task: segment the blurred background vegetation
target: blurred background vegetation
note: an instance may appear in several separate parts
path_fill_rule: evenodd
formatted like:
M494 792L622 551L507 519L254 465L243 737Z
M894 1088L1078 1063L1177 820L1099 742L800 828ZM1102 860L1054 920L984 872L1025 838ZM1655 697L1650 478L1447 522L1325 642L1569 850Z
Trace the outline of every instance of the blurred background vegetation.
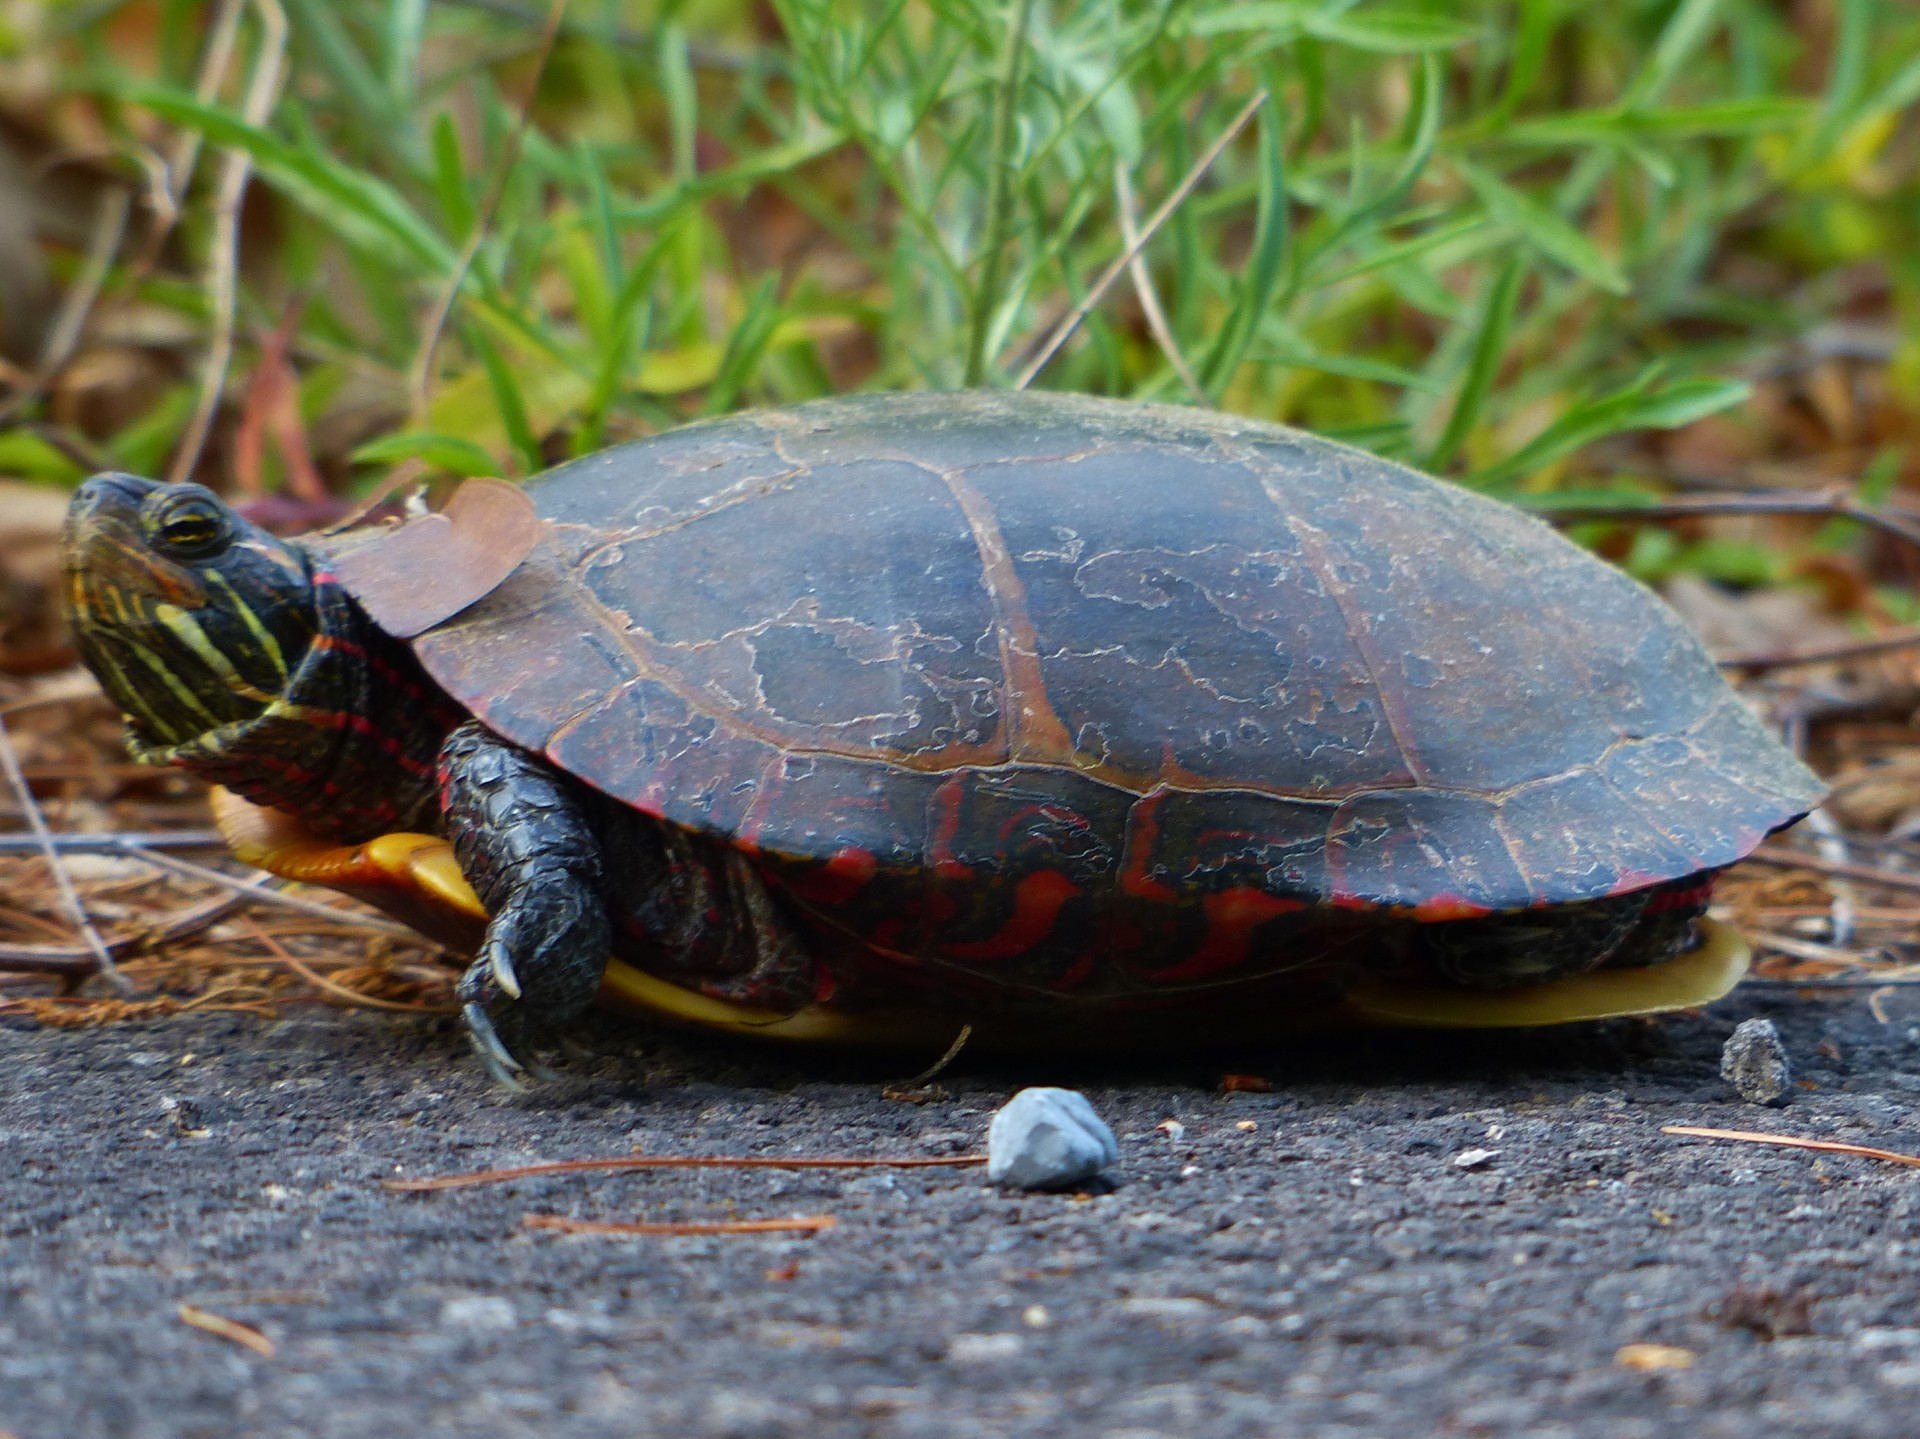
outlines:
M201 479L293 527L331 517L384 481L533 471L557 459L713 412L854 390L1017 384L1078 306L1088 313L1033 384L1223 408L1310 427L1509 496L1847 484L1877 502L1920 471L1912 440L1920 400L1920 7L1864 0L690 0L0 0L0 475L57 487L98 466ZM1862 540L1850 530L1606 525L1587 536L1652 580L1687 571L1736 584L1845 570ZM1852 600L1910 620L1909 589L1862 560L1844 577Z

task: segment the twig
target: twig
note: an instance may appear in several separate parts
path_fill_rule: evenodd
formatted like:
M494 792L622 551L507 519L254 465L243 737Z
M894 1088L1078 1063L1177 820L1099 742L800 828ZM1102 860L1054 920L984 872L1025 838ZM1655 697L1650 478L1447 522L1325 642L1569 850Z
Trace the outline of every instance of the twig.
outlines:
M123 996L132 995L133 987L118 971L109 948L93 924L57 850L52 843L50 831L20 767L18 756L4 721L0 719L0 763L35 836L70 920L85 941L98 969Z
M337 521L327 525L319 531L320 535L329 537L349 531L359 525L377 508L390 500L395 493L406 486L422 481L430 472L430 467L417 457L403 460L363 499Z
M1828 861L1815 856L1763 849L1749 854L1744 862L1779 869L1800 869L1835 878L1852 880L1920 894L1920 875L1905 874L1859 863Z
M1872 526L1920 546L1920 514L1904 514L1889 508L1862 504L1847 487L1837 486L1826 490L1760 494L1738 493L1713 493L1643 502L1634 501L1557 503L1550 497L1523 498L1520 503L1553 521L1608 519L1624 521L1730 516L1780 515L1841 516Z
M723 1235L791 1232L816 1233L836 1228L839 1221L832 1215L803 1216L785 1220L775 1219L699 1222L635 1222L627 1223L578 1220L552 1215L527 1214L521 1220L522 1227L573 1234L659 1236Z
M254 895L245 893L223 895L190 908L160 926L108 942L107 949L117 959L135 951L152 949L191 936L244 907ZM46 946L0 945L0 968L51 973L90 974L98 967L90 950L77 946ZM255 890L272 882L272 876L260 873L248 886Z
M873 1158L861 1157L821 1157L631 1156L546 1163L411 1180L385 1180L382 1187L395 1192L425 1192L455 1189L568 1173L684 1168L850 1169L881 1168L922 1168L976 1166L988 1162L985 1155L942 1157Z
M525 92L516 124L508 139L507 149L468 238L429 317L411 369L409 385L411 421L416 427L426 423L438 345L454 306L494 220L532 122L534 105L564 21L568 0L551 0L537 53L533 73Z
M68 294L58 318L48 334L37 369L42 384L65 363L80 339L88 317L103 287L124 234L131 202L129 191L116 184L102 194L83 267Z
M1873 962L1870 956L1854 951L1756 928L1749 928L1745 930L1747 938L1779 952L1807 962L1859 966Z
M177 134L172 154L165 160L163 181L155 197L155 221L132 268L136 274L142 274L154 264L178 219L180 203L190 185L203 139L198 129L184 128ZM204 106L214 99L230 65L246 0L223 0L210 30L195 84L195 99Z
M147 949L186 938L239 911L273 883L273 877L263 872L247 882L242 890L213 898L182 912L156 928L150 928L130 938L129 946Z
M61 425L42 420L27 420L20 423L19 427L47 444L84 471L94 473L113 468L115 461L105 451Z
M246 893L264 903L327 919L344 926L400 936L421 944L432 943L416 931L395 921L352 913L321 901L309 900L272 888L254 889L250 881L156 851L130 846L123 851L175 872Z
M266 1358L274 1358L275 1346L265 1335L253 1327L183 1302L177 1306L177 1317L188 1325L230 1341Z
M1137 207L1125 162L1117 160L1115 164L1116 205L1124 243L1133 252L1129 265L1130 275L1150 331L1170 364L1199 406L1211 408L1213 402L1181 350L1160 303L1139 239Z
M1796 651L1768 652L1723 657L1716 660L1721 668L1739 671L1760 671L1839 662L1913 647L1920 644L1920 628L1908 628L1860 640L1848 641Z
M1828 1141L1769 1133L1682 1126L1662 1126L1662 1132L1676 1135L1752 1143L1860 1156L1904 1166L1920 1168L1920 1156L1838 1141Z
M60 310L47 334L38 362L23 384L0 407L0 424L8 421L39 397L70 357L78 343L105 282L124 236L131 204L130 192L116 183L103 192L83 266L63 298Z
M215 830L184 829L177 831L147 831L95 834L51 831L46 837L57 852L64 854L128 854L165 849L210 850L227 848L225 839ZM0 835L0 856L29 852L43 852L47 846L36 835Z
M236 145L227 151L216 196L208 281L212 299L213 323L198 400L169 470L168 480L176 483L190 478L197 466L210 426L223 394L233 348L233 331L236 305L240 208L251 172L251 155ZM260 46L243 104L243 118L253 127L264 125L278 96L287 37L287 20L279 0L251 0L262 25Z
M242 915L241 922L258 941L279 961L313 986L354 1006L405 1013L438 1015L458 1013L455 1006L428 1006L381 999L341 985L323 976L296 957L268 933L249 915Z
M784 68L778 51L764 45L749 52L736 52L696 41L688 45L688 61L698 68L728 72L762 69L781 74ZM590 39L628 53L644 52L655 45L658 34L613 22L571 19L561 26L562 37ZM484 13L523 24L538 24L541 18L537 8L507 0L441 0L445 5Z
M988 175L982 229L984 244L979 278L969 299L968 340L962 383L969 388L980 384L987 364L987 346L996 305L1002 259L1007 242L1009 173L1018 94L1033 0L1006 0L1007 17L995 86L987 154Z
M1856 916L1857 922L1866 927L1897 926L1908 929L1920 923L1920 906L1868 906L1860 907ZM1797 905L1760 905L1743 909L1743 913L1769 922L1824 918L1829 914L1828 906L1817 904Z
M1845 880L1836 880L1830 887L1832 891L1828 943L1842 950L1850 945L1853 937L1858 898ZM1831 863L1850 863L1845 836L1832 814L1824 809L1817 809L1807 816L1806 823L1822 858Z
M1861 978L1829 977L1813 978L1774 977L1763 975L1753 975L1741 981L1743 988L1753 987L1783 990L1807 991L1871 989L1875 990L1920 987L1920 975L1908 969Z
M285 468L286 489L297 499L323 505L331 499L313 459L299 406L298 377L288 357L303 302L293 301L286 306L276 327L263 335L233 442L233 470L237 491L254 500L264 494L262 479L267 438L270 430Z
M1163 226L1224 151L1266 103L1270 95L1263 89L1251 98L1220 135L1199 158L1149 220L1134 242L1128 244L1048 337L1014 382L1016 391L1027 388L1105 296L1107 291Z
M100 967L92 951L81 946L21 945L0 945L0 972L46 974L84 978L98 971Z
M955 1038L944 1053L930 1066L917 1075L888 1086L889 1090L897 1089L904 1090L928 1083L947 1069L957 1057L971 1038L973 1027L970 1022L962 1025Z

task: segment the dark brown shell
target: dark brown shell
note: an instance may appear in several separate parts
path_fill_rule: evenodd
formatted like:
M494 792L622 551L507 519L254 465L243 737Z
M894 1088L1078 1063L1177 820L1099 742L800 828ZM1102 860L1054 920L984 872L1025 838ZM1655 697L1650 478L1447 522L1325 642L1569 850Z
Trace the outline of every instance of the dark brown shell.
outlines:
M705 422L558 467L528 485L547 532L530 558L490 596L415 641L432 675L495 729L635 807L856 887L878 870L920 887L936 923L947 887L1037 885L1019 909L1038 916L1076 896L1194 899L1239 895L1250 905L1382 907L1424 919L1580 901L1731 863L1819 800L1821 786L1752 717L1678 618L1642 587L1518 511L1340 444L1235 417L1050 394L924 394L844 399Z

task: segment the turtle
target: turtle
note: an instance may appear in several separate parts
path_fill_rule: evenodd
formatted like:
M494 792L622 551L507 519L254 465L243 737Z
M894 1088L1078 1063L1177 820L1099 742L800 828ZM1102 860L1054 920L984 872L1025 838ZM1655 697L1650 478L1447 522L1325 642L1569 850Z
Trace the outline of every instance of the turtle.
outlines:
M125 718L133 755L207 777L236 852L274 870L356 892L475 953L457 985L467 1032L495 1078L523 1083L545 1044L600 997L676 1020L791 1038L855 1040L974 1030L1036 1045L1267 1033L1354 1002L1395 1023L1533 1023L1689 1003L1724 992L1744 968L1744 950L1703 918L1715 875L1818 804L1824 788L1729 687L1684 623L1644 586L1515 508L1345 444L1238 415L1054 393L926 392L844 396L700 421L563 463L521 484L471 478L440 511L288 541L257 528L206 488L103 473L78 488L63 535L66 598L82 655Z

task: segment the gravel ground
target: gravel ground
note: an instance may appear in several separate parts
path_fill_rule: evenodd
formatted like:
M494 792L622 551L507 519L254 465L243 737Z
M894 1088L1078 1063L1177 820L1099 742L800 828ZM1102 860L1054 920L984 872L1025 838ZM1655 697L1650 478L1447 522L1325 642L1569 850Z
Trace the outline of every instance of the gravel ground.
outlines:
M230 1015L90 1032L0 1028L0 1430L18 1439L264 1435L788 1436L1052 1435L1151 1436L1884 1436L1912 1439L1920 1393L1920 1172L1866 1160L1664 1136L1662 1123L1758 1128L1920 1149L1920 989L1892 992L1878 1021L1860 990L1814 997L1749 986L1706 1015L1514 1036L1377 1037L1134 1068L959 1065L947 1098L916 1106L882 1098L888 1065L595 1029L594 1055L530 1098L492 1089L448 1028L335 1014L271 1024ZM1022 1083L1083 1087L1123 1140L1111 1187L1091 1195L1003 1194L971 1168L852 1172L676 1171L547 1179L431 1196L386 1193L380 1178L624 1152L926 1156L976 1151L993 1109ZM532 1233L518 1224L529 1211L616 1220L835 1215L839 1227L813 1237L603 1238ZM1741 1104L1717 1075L1720 1045L1740 1018L1775 1019L1802 1081L1784 1112ZM182 1302L255 1327L273 1342L271 1358L181 1322ZM1615 1359L1631 1343L1689 1350L1691 1367L1636 1371ZM1220 1093L1224 1072L1267 1075L1272 1093Z

